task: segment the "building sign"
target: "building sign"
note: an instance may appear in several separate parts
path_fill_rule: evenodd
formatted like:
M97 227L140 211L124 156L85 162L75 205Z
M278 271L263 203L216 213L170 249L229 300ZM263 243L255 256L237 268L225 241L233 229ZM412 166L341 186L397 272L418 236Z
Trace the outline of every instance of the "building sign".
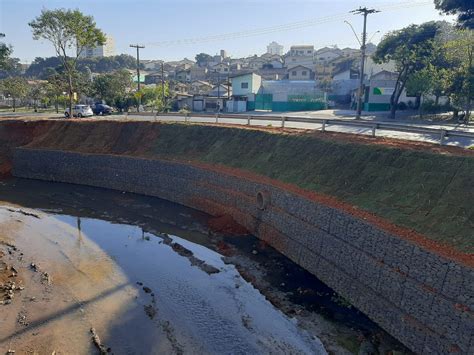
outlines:
M373 90L373 95L382 95L386 96L388 95L392 95L394 91L394 88L378 87L374 87Z
M288 102L307 102L305 103L312 102L323 102L324 100L324 96L320 96L300 95L288 95Z

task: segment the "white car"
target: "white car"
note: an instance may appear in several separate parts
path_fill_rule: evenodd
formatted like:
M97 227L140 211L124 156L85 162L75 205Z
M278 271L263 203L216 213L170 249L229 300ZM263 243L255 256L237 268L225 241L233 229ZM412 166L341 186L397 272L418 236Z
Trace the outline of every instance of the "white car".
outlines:
M88 105L74 105L73 108L73 117L80 117L78 118L84 117L93 116L93 112L90 106ZM70 117L69 108L67 108L64 113L65 117L68 118Z

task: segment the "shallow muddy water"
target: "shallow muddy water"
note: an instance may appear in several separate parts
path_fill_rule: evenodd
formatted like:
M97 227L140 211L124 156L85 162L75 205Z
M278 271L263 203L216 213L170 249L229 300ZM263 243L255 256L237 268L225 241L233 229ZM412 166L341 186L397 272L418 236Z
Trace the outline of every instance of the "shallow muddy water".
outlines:
M18 353L68 353L85 354L108 350L116 354L185 353L199 354L316 353L357 351L365 346L369 350L377 346L379 351L403 348L369 320L351 307L315 278L252 236L230 236L211 232L207 226L209 215L155 198L81 186L16 179L0 181L0 257L3 283L12 281L21 286L13 291L13 298L0 307L0 347L2 351L14 350ZM0 291L0 299L7 300L7 293Z

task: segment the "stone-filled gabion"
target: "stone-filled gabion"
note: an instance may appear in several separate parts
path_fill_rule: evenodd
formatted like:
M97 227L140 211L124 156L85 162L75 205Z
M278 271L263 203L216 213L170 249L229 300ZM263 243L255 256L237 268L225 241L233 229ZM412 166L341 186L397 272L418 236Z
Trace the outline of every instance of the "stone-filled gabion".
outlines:
M443 353L456 352L474 355L474 270L435 254L344 212L271 185L182 163L126 157L19 148L14 152L13 175L19 177L88 185L156 196L216 215L224 213L230 214L240 224L315 275L415 352L424 353Z

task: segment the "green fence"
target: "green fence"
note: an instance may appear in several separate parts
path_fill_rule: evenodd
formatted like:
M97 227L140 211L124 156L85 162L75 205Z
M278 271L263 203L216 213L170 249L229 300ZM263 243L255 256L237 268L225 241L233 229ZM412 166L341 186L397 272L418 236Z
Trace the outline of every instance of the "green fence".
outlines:
M273 95L271 94L257 94L255 97L255 109L258 110L267 110L271 111L273 108Z

